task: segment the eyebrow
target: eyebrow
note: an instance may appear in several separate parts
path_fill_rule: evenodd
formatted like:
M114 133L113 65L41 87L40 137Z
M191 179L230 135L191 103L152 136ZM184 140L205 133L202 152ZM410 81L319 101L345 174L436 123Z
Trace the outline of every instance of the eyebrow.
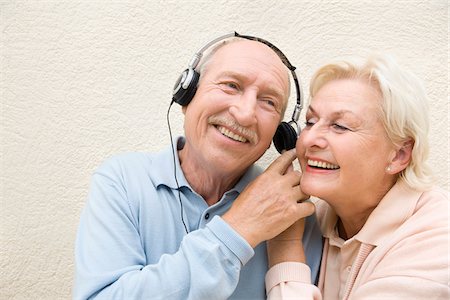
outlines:
M357 114L356 114L352 111L344 109L337 111L332 113L332 116L335 117L341 117L347 114L350 114L355 117L359 118ZM308 110L315 114L317 114L317 113L311 105L308 108Z
M264 94L268 94L274 96L283 100L287 98L287 94L284 93L283 90L273 85L268 85L264 90ZM247 80L247 77L243 74L232 71L225 71L221 73L220 72L219 77L225 76L226 77L231 77L235 78L239 81L244 82Z

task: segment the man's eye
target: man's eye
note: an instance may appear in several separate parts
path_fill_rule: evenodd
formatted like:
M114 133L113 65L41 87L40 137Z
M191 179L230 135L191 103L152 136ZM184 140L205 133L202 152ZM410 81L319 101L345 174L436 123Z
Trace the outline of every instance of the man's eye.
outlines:
M226 82L228 83L225 83L228 88L234 89L238 90L239 88L239 87L236 83L230 82Z
M233 82L223 81L225 82L220 82L218 85L225 93L232 94L238 93L240 91L240 87L237 83Z
M278 114L281 114L282 108L279 101L276 100L278 99L274 99L269 97L267 98L261 98L258 100L261 105L261 107L268 111L275 112Z
M261 100L263 101L269 105L275 107L276 105L275 101L274 101L270 99L265 99Z
M306 120L305 125L305 127L312 127L315 123L315 121L311 119L307 119L309 120Z

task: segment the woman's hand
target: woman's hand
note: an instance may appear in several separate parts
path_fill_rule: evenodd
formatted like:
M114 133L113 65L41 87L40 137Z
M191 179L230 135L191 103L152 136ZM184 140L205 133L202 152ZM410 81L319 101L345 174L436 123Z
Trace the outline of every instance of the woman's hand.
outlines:
M299 262L306 263L306 260L302 243L303 232L304 232L305 219L301 218L288 228L277 236L267 242L268 260L269 264L269 268L279 263L288 261L293 262ZM310 204L314 206L311 202Z

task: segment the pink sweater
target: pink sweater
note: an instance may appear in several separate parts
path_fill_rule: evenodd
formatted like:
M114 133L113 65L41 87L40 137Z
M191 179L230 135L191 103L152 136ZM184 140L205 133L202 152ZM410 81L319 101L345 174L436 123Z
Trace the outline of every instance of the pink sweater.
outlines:
M335 228L337 217L327 203L317 199L316 206L317 214L325 240L318 288L310 283L309 267L301 263L287 262L276 265L269 270L266 276L266 287L268 299L396 299L450 299L449 236L449 193L439 188L423 193L412 190L400 181L387 194L372 213L361 231L352 238L357 245L357 250L351 258L352 262L347 275L337 274L330 276L330 272L336 272L336 263L328 265L328 262L336 262L336 255L328 252L336 237Z

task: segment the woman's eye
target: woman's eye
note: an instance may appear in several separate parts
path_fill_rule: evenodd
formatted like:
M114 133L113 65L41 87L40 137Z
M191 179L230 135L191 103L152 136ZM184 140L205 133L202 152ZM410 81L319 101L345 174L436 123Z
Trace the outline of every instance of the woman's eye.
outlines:
M338 124L337 123L333 123L335 124L332 124L332 127L338 131L346 131L350 129L346 127Z

